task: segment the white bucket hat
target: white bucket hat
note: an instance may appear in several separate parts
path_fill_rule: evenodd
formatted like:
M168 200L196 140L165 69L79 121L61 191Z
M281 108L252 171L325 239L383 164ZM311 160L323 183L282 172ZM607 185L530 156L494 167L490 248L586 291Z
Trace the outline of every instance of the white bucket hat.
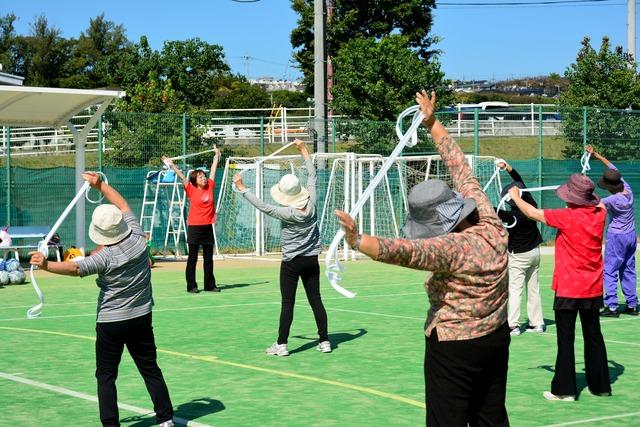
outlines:
M305 201L309 198L309 194L307 190L301 187L298 177L292 174L286 174L280 179L279 183L271 187L270 193L273 199L278 203L284 206L293 206Z
M119 242L125 238L131 232L130 228L123 218L122 213L117 207L111 204L104 204L97 207L92 214L92 220L89 229L89 236L94 243L102 245L111 245Z

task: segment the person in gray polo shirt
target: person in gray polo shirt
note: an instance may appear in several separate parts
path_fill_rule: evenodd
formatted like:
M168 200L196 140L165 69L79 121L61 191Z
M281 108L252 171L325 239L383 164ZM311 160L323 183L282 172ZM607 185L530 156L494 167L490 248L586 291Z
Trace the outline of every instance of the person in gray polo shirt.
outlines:
M294 144L304 158L308 176L306 188L301 186L298 177L292 174L286 174L270 190L272 198L282 206L275 206L265 203L250 192L243 182L240 173L234 176L233 181L237 188L251 204L261 211L281 221L282 229L281 241L282 259L280 274L281 308L278 338L276 342L265 351L268 355L288 356L288 338L293 318L293 311L298 280L302 279L303 285L317 325L319 337L317 350L326 353L331 352L331 345L328 338L327 315L320 296L318 255L321 251L316 208L317 197L316 190L316 172L313 162L303 141L296 139Z
M125 199L113 188L102 181L96 172L84 172L83 177L94 188L102 192L110 204L100 205L94 210L88 236L100 247L92 255L76 261L50 262L39 252L33 252L30 263L43 270L58 274L82 277L97 274L96 283L100 290L98 301L96 331L96 372L100 418L103 426L120 426L115 382L118 375L118 368L125 344L143 378L154 405L157 423L164 427L173 427L173 409L167 386L157 362L156 346L152 326L152 296L150 267L148 262L146 237Z

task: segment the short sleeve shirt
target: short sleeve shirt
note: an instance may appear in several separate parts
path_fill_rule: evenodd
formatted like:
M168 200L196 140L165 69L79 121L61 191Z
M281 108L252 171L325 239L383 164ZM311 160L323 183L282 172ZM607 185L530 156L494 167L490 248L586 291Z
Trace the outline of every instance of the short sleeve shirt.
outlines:
M214 195L215 183L212 179L208 179L206 186L202 189L193 185L189 182L185 188L186 195L190 202L190 206L187 221L187 225L207 225L214 224L216 217Z
M594 207L580 207L578 208L548 209L543 211L547 225L557 229L555 253L555 266L553 275L552 288L556 293L556 297L571 298L590 298L602 295L603 272L602 241L606 217L606 209Z
M135 216L130 212L123 212L123 218L131 229L131 234L117 244L106 246L100 251L81 260L77 261L81 277L97 274L96 284L100 289L98 300L97 317L97 323L127 320L145 315L151 312L153 306L151 283L151 274L148 260L146 235L141 228Z

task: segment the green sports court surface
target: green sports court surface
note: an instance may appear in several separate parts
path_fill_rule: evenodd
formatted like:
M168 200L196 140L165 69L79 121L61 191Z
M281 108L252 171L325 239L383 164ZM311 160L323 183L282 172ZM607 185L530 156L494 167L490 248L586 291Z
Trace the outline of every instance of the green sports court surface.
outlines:
M184 263L162 263L153 269L153 289L156 303L153 316L159 362L167 381L178 420L189 421L189 425L242 426L414 426L424 424L423 341L422 329L428 305L422 284L426 273L367 261L346 263L343 284L359 295L350 300L333 291L322 275L323 297L329 318L329 330L334 352L326 355L315 350L316 327L301 285L289 342L290 357L266 356L263 350L276 339L279 310L278 262L232 261L216 262L216 276L222 293L186 294L183 275ZM96 397L94 343L97 290L93 278L78 279L39 273L39 282L47 300L40 319L26 319L25 311L38 301L30 285L10 285L0 289L0 426L29 426L50 425L83 426L99 425ZM572 403L545 401L541 393L549 389L556 352L550 285L554 258L544 255L541 276L544 315L549 329L545 334L524 334L511 340L507 406L512 426L586 425L640 426L640 341L640 317L625 316L601 321L607 347L613 397L594 397L586 390L579 323L576 343L579 401ZM131 359L125 351L117 384L123 426L154 426L151 401Z

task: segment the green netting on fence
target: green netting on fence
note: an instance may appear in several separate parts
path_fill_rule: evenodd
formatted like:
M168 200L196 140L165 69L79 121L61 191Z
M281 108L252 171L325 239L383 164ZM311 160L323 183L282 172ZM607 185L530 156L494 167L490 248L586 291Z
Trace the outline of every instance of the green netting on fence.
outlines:
M640 172L638 168L638 147L640 139L640 112L603 110L589 108L565 109L556 114L532 109L528 111L489 112L479 111L445 111L438 116L466 153L505 158L520 172L529 186L554 185L564 182L570 174L581 171L579 160L586 144L592 144L621 170L623 176L636 191L640 188ZM86 159L87 169L102 169L111 182L127 199L136 215L140 216L146 175L151 170L159 170L161 155L176 156L200 152L217 144L223 152L216 179L220 186L226 157L268 155L298 136L314 147L318 136L309 117L292 118L288 124L280 117L232 117L223 114L201 115L110 112L103 115L87 145ZM63 138L58 146L48 139L11 137L2 141L0 156L0 225L51 225L75 193L73 144ZM352 153L388 155L398 142L394 122L376 122L334 118L327 121L326 149L330 153ZM161 200L157 207L157 225L153 231L153 243L156 248L164 245L167 202ZM422 128L418 132L421 143L405 151L405 155L435 153L434 145ZM241 230L231 225L217 238L222 250L232 250ZM211 166L212 152L177 162L184 169ZM75 244L75 221L73 213L59 231L65 246ZM551 191L537 195L541 208L561 207L562 203ZM330 171L319 170L319 203L324 203ZM399 212L399 200L394 193L402 190L391 173L389 187L392 194L389 208ZM270 224L265 250L277 249L277 225ZM382 202L376 205L375 217L385 216L385 193L382 189L377 196ZM589 175L595 182L603 170L603 165L593 159ZM326 217L324 226L331 231L337 227L334 219ZM327 199L334 204L340 198L339 189ZM552 240L555 233L542 227L545 239ZM11 129L7 134L29 134L23 129ZM91 205L87 203L86 224L90 223ZM640 218L640 204L635 201L636 221ZM364 217L367 223L372 214L365 208ZM291 148L282 154L296 154L295 149ZM503 183L509 181L509 176L502 174ZM265 186L276 181L271 176ZM396 218L398 224L404 219Z

